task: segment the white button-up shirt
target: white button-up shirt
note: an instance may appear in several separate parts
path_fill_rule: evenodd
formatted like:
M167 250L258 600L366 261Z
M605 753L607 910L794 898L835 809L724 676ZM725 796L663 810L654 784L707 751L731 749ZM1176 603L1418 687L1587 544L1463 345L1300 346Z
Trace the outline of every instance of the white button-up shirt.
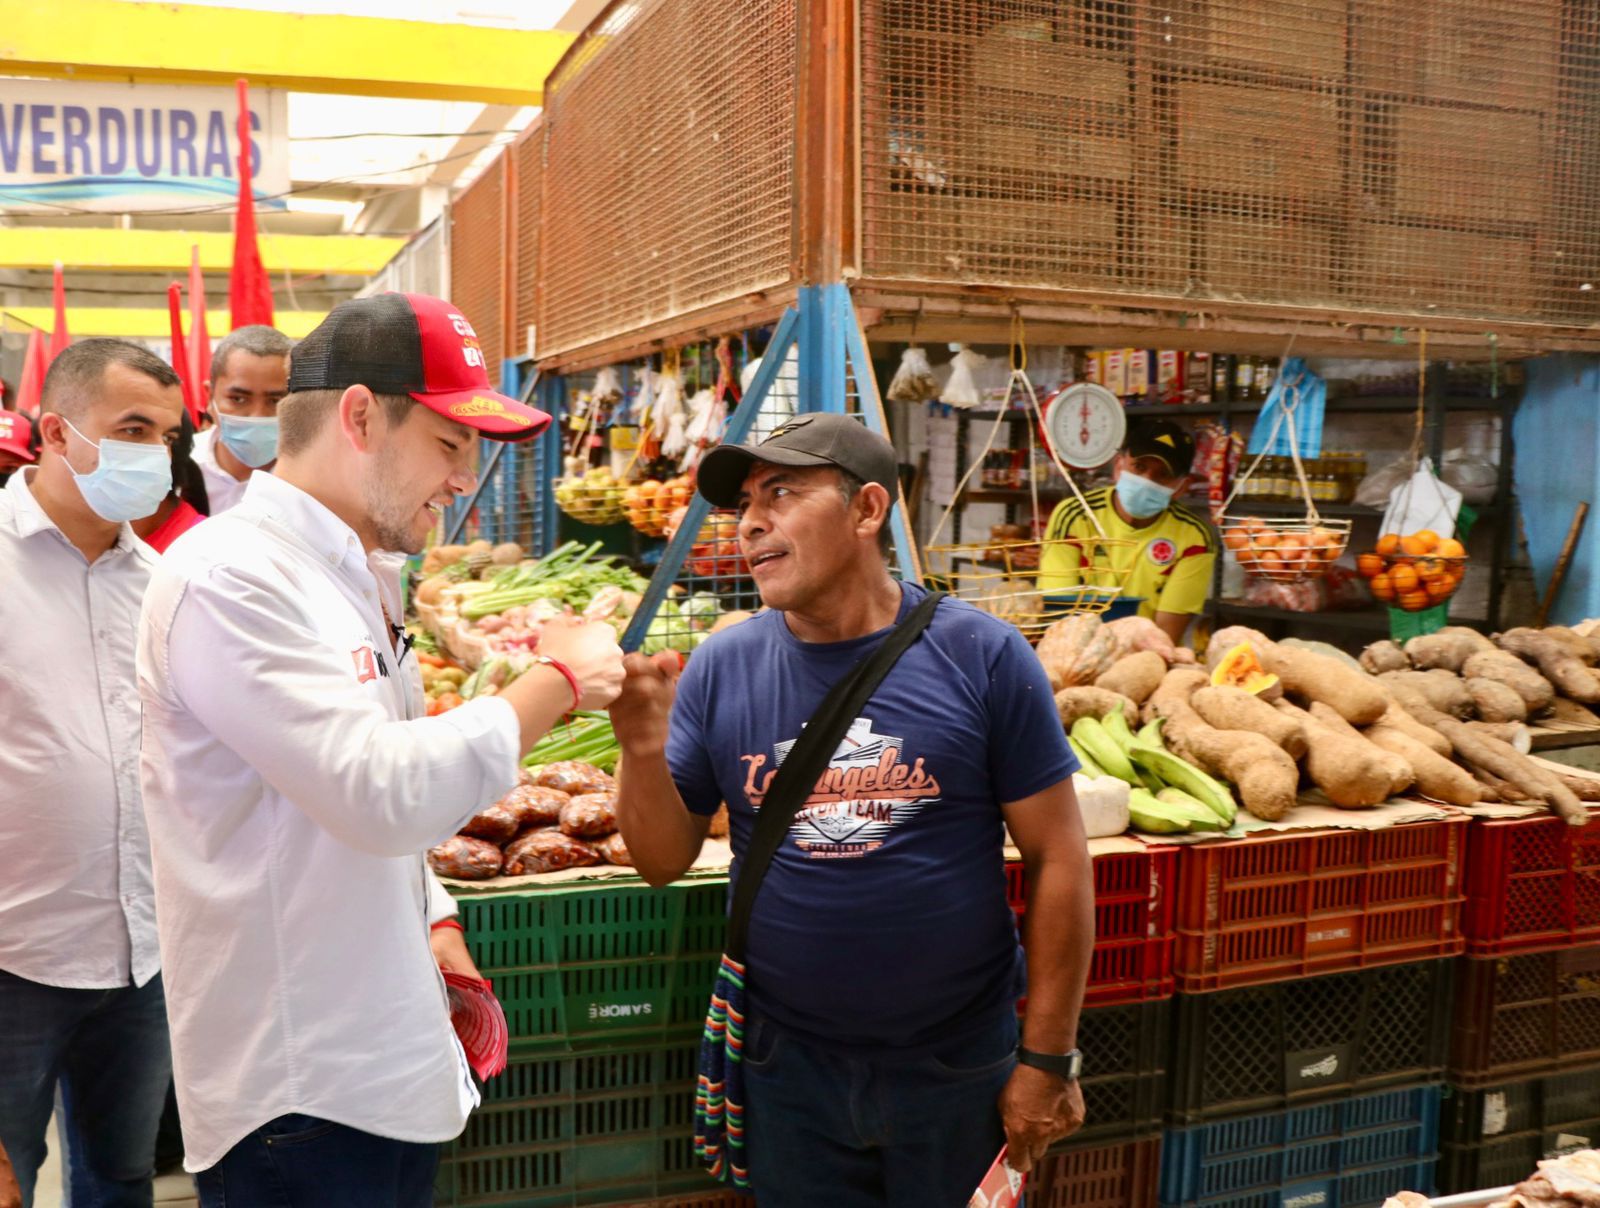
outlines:
M0 492L0 719L5 735L0 755L0 970L57 988L104 989L148 982L160 969L148 843L139 790L140 709L134 659L141 599L158 556L124 524L112 548L90 564L46 514L30 491L31 470L20 470Z
M351 529L309 496L268 473L256 473L241 505L184 534L160 560L147 594L137 657L145 712L143 786L151 834L169 1021L188 1170L208 1169L253 1129L285 1113L306 1113L397 1140L434 1143L457 1136L478 1099L450 1023L444 985L429 949L428 918L442 913L422 854L517 782L519 722L509 703L490 697L428 719L414 655L397 658L383 612L399 616L399 585L392 558L368 557Z
M216 446L219 436L219 426L214 425L195 435L193 443L192 458L201 470L207 490L210 516L214 516L235 506L242 500L252 474L241 482L219 464L216 453Z

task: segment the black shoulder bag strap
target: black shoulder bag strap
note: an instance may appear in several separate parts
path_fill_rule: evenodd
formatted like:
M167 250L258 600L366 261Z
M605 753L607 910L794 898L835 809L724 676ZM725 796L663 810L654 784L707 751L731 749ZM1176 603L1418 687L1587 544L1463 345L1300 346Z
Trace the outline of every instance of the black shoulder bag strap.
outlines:
M867 659L853 669L829 691L777 772L759 809L748 849L740 860L740 870L729 913L725 954L743 963L749 922L756 894L797 813L809 798L817 781L860 711L902 655L925 630L945 593L930 592Z

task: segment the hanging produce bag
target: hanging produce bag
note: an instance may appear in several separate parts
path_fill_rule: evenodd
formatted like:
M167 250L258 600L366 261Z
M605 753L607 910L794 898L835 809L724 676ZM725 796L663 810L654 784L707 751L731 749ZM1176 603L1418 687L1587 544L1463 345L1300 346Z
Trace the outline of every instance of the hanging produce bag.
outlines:
M1248 449L1249 455L1296 456L1311 459L1320 458L1326 405L1326 383L1311 371L1301 357L1290 357L1285 360L1254 428Z
M1438 477L1429 458L1422 458L1411 477L1393 489L1380 531L1384 533L1409 534L1426 531L1442 534L1454 534L1462 499L1461 493Z
M924 349L913 344L903 352L901 362L888 387L886 396L890 401L916 404L931 401L939 395L939 384Z

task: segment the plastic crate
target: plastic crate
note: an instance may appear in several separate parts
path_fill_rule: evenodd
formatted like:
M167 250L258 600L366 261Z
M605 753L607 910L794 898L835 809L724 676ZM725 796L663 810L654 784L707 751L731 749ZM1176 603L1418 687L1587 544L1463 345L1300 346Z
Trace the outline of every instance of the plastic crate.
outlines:
M1196 993L1377 966L1459 955L1464 948L1460 928L1462 883L1468 819L1463 817L1370 831L1266 833L1236 840L1188 846L1181 856L1175 978L1180 992Z
M1150 1208L1154 1204L1160 1167L1162 1138L1159 1134L1098 1147L1054 1147L1036 1166L1026 1185L1026 1208Z
M1163 1115L1171 1037L1170 1000L1085 1009L1079 1019L1078 1044L1085 1057L1081 1083L1086 1109L1086 1125L1064 1145L1078 1149L1125 1140L1159 1131Z
M1244 1114L1281 1110L1334 1097L1441 1079L1446 1061L1453 961L1431 961L1199 995L1177 995L1174 1000L1177 1019L1168 1121L1180 1126Z
M1589 823L1580 829L1548 815L1517 819L1474 821L1470 835L1465 883L1468 896L1462 919L1467 955L1485 957L1559 948L1600 941L1600 811L1592 811Z
M434 1199L443 1208L513 1203L531 1208L634 1204L679 1194L690 1204L716 1205L721 1191L700 1166L693 1149L693 1100L699 1044L689 1044L513 1060L505 1072L486 1085L484 1103L470 1118L462 1136L443 1150Z
M1442 1085L1433 1084L1172 1130L1165 1137L1159 1195L1162 1204L1260 1204L1274 1208L1303 1194L1299 1189L1309 1183L1341 1183L1348 1176L1374 1171L1431 1167L1437 1152ZM1393 1184L1376 1203L1395 1190L1432 1191L1432 1169L1425 1176L1412 1175L1413 1181ZM1340 1196L1340 1203L1361 1203Z
M1545 1075L1600 1061L1600 945L1488 959L1463 959L1458 974L1459 987L1450 1046L1450 1082L1466 1088L1478 1088L1516 1079Z
M1441 1130L1440 1190L1447 1194L1518 1183L1534 1170L1538 1160L1600 1145L1600 1066L1473 1091L1455 1089L1445 1101Z
M1144 1001L1171 996L1173 992L1173 950L1179 850L1173 846L1155 846L1141 852L1105 853L1094 858L1095 902L1095 943L1085 999L1087 1007ZM1008 898L1020 921L1026 906L1026 873L1022 863L1006 864Z
M663 889L598 883L565 885L539 891L462 896L457 902L472 956L482 973L490 979L506 1013L513 1053L583 1051L610 1042L631 1043L653 1038L659 1042L700 1033L724 938L726 879L672 885Z

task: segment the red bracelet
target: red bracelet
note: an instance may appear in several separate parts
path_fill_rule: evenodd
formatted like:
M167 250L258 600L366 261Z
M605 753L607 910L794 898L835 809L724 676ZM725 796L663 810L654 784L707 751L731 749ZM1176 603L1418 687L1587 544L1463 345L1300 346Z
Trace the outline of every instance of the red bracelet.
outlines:
M456 918L446 918L432 924L430 928L430 932L448 928L453 929L464 934L464 928Z
M573 693L573 703L571 712L575 712L579 709L582 698L582 693L576 676L566 665L546 655L537 655L534 660L535 664L545 665L557 671L566 679Z

